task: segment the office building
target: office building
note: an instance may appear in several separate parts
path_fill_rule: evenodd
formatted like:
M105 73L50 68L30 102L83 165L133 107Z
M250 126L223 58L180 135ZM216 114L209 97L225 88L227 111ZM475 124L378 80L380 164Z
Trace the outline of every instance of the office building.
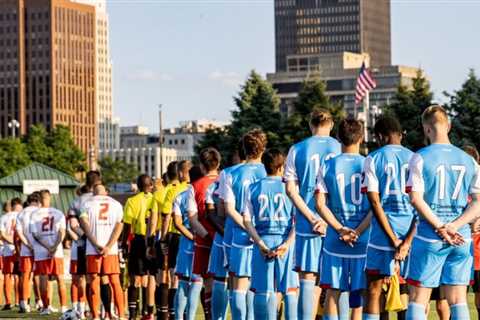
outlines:
M70 127L76 144L85 152L97 146L96 105L96 20L94 7L65 0L1 0L0 5L0 86L0 135L5 136L10 134L8 123L16 119L19 123L18 134L25 134L32 124L44 124L48 129L60 124Z
M293 55L315 55L337 53L346 51L356 53L368 53L371 57L371 66L386 66L391 64L391 37L390 14L390 0L274 0L275 20L276 72L283 72L287 70L287 57Z

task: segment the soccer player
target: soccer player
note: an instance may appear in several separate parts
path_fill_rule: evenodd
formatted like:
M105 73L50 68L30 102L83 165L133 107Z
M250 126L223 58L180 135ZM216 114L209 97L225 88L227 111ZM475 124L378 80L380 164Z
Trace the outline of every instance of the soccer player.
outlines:
M21 290L20 303L20 313L26 313L30 312L30 305L29 305L31 281L34 261L33 258L33 246L34 240L30 231L29 223L30 224L32 213L39 209L41 201L40 195L38 192L34 192L27 197L27 206L18 214L15 226L16 232L21 243L20 248L19 266L20 276L19 278Z
M471 253L471 232L468 224L480 216L480 170L474 159L462 150L450 144L449 135L450 125L447 113L441 106L434 105L427 108L422 115L422 123L425 135L431 144L415 153L409 164L410 173L407 185L413 207L417 210L419 217L417 232L412 244L411 256L416 258L409 260L407 280L410 285L409 305L407 312L407 319L426 319L425 308L430 298L431 288L443 286L445 296L450 306L452 319L469 319L469 311L467 305L466 287L470 279L473 259ZM468 205L469 194L472 200Z
M338 137L342 144L342 154L326 161L323 173L319 174L316 192L316 206L323 219L328 223L328 227L323 247L321 282L322 288L327 288L323 320L337 320L339 312L338 302L341 291L347 291L356 297L366 288L365 266L367 245L369 236L371 215L369 203L367 197L362 195L361 191L362 175L365 158L359 154L360 146L363 140L364 127L360 121L351 118L340 121ZM352 310L352 320L361 320L361 303L350 304Z
M122 224L123 212L121 204L107 195L106 188L102 185L96 185L94 188L94 195L89 201L85 203L80 215L80 223L84 231L87 238L87 246L86 250L88 281L90 289L90 293L89 297L93 319L99 319L100 293L100 274L108 276L110 284L113 290L115 303L120 320L124 318L124 308L123 291L121 287L119 278L120 270L118 251L118 240L122 231Z
M295 268L299 272L300 282L299 307L298 318L310 320L314 318L320 295L320 289L317 285L320 268L320 256L322 245L322 240L321 236L325 234L326 226L324 221L320 218L315 209L314 193L317 176L324 164L325 160L340 153L340 145L336 139L329 137L334 124L332 116L327 110L319 109L311 113L309 122L312 136L294 145L290 149L287 157L284 178L286 182L287 193L296 208L296 215Z
M40 291L44 309L42 310L41 314L46 315L50 314L52 310L49 297L49 277L53 277L57 283L61 307L61 312L64 313L67 309L67 298L65 285L63 277L64 272L63 259L64 258L62 242L65 236L66 228L66 222L64 214L60 211L50 206L51 200L51 196L48 190L40 191L42 207L31 214L30 228L32 235L35 240L33 248L34 254L35 268L40 276Z
M158 210L157 203L152 193L153 187L152 179L148 175L142 174L137 179L137 184L139 192L135 195L127 199L124 209L124 214L123 219L124 227L122 239L122 248L125 253L128 248L128 269L129 275L128 299L129 319L135 319L137 315L137 300L139 293L143 278L148 276L148 295L145 288L142 295L143 301L146 301L148 296L149 303L146 312L152 319L154 306L152 301L154 296L156 267L153 259L147 255L147 246L153 243L155 228L149 227L149 224L157 224L151 216L155 217ZM133 237L129 249L127 245L131 233Z
M15 198L10 200L10 210L2 215L0 221L0 234L4 243L3 250L3 265L5 297L5 305L2 310L11 310L11 306L12 302L11 297L14 292L18 293L15 289L15 280L14 267L17 261L17 257L18 257L15 246L15 239L16 235L15 230L16 221L18 214L23 208L21 199Z
M253 270L251 288L255 292L254 303L255 319L262 319L277 320L277 293L283 294L285 302L285 319L297 320L297 309L298 273L293 270L294 264L294 256L293 243L295 238L293 205L287 196L285 185L282 180L285 157L280 151L273 149L268 151L263 155L262 160L268 176L250 185L245 200L243 219L246 229L255 243L252 261Z
M366 307L364 311L364 320L373 320L380 319L382 294L384 278L390 277L397 273L397 269L400 268L399 276L404 276L404 261L407 257L415 231L415 222L413 208L410 203L408 195L405 190L406 181L408 173L408 164L412 156L413 152L401 146L402 134L402 127L396 118L385 116L377 120L374 128L374 132L377 140L382 147L372 153L366 158L364 168L364 179L362 192L366 193L370 202L374 216L367 251L367 262L366 267L368 291L366 298ZM398 316L400 320L405 319L406 311L401 311ZM407 293L406 288L401 288L401 292ZM403 283L400 287L407 287Z
M195 201L196 205L196 209L189 213L190 224L194 233L194 252L192 278L189 299L191 306L199 305L197 304L203 286L204 288L204 311L206 318L210 318L211 310L212 278L208 272L208 267L210 254L213 240L215 233L215 227L207 217L206 202L206 195L208 188L218 180L218 169L220 165L221 157L218 151L213 148L206 148L200 152L199 156L200 166L205 176L192 183L193 189L190 193L190 201Z
M224 234L224 239L227 244L231 245L229 260L229 273L233 277L232 282L231 307L232 319L237 320L253 319L253 292L249 291L251 272L252 274L251 263L253 245L248 234L245 230L242 216L244 207L246 191L249 185L265 177L266 173L263 165L261 159L267 143L267 139L265 133L258 129L254 129L243 135L243 145L246 157L246 162L231 172L228 176L225 188L225 195L224 200L227 214L233 222L233 226L229 232Z

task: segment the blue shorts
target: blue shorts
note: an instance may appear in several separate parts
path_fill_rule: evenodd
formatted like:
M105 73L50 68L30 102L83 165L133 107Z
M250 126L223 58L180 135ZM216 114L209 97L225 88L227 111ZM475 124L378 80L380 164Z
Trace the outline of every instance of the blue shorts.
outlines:
M252 263L253 245L247 246L243 246L237 245L233 243L230 249L229 266L229 271L230 275L238 277L251 277L252 271Z
M318 236L305 236L296 234L295 245L295 270L304 272L319 273L320 269L320 257L322 249L322 237Z
M191 277L192 273L193 265L193 255L194 257L193 241L190 240L184 237L181 237L180 242L176 263L175 272L177 275L185 277Z
M370 244L367 248L367 257L366 268L367 274L377 275L384 276L393 276L395 272L395 251L377 249L379 248L373 248ZM402 261L400 264L400 276L403 277L405 276L405 271L406 261Z
M251 280L251 289L256 293L267 293L280 292L284 294L297 289L299 285L298 275L297 272L293 270L294 256L294 246L292 245L285 255L281 258L266 260L262 255L257 245L255 245L253 250L252 267L255 272L253 272ZM269 248L274 248L280 245L283 241L282 237L276 236L262 236L262 239Z
M419 239L417 235L413 240L411 252L411 258L407 267L407 281L409 284L421 287L434 288L443 285L468 285L471 277L471 272L473 265L472 242L470 241L461 246L452 246L440 240Z
M322 261L321 278L320 283L322 288L326 288L352 292L353 291L364 289L366 288L366 283L365 266L366 258L365 256L357 257L352 257L332 255L328 253L324 252L322 256Z
M221 239L217 239L217 235L216 234L212 245L209 262L208 270L208 274L214 277L221 278L227 278L227 269L225 266L225 260L224 247Z

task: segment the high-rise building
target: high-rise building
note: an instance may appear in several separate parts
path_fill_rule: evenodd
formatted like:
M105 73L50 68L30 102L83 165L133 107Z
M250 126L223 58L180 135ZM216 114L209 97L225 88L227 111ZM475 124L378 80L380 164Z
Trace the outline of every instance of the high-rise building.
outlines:
M11 134L7 124L14 119L19 122L19 134L25 134L32 124L44 124L48 129L60 124L70 127L76 143L85 153L93 147L97 147L96 104L96 58L95 7L66 0L1 0L0 5L0 77L0 135L5 136Z
M112 63L110 55L109 36L109 19L106 8L106 0L73 0L73 1L87 4L95 6L96 10L96 37L97 51L96 68L96 94L97 112L98 134L98 141L99 149L113 149L119 147L120 134L119 131L119 121L113 117L113 104L112 81Z
M293 55L313 55L339 53L346 51L356 53L368 53L371 58L371 66L386 66L391 64L391 37L390 14L390 0L275 0L275 29L276 51L276 72L288 71L287 57Z

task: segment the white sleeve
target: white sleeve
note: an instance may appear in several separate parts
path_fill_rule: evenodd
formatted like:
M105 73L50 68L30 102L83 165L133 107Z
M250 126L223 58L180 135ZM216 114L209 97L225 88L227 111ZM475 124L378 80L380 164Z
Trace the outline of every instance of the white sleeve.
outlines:
M422 157L416 153L411 157L409 164L409 177L406 186L408 192L414 191L415 192L425 192L424 187L423 172L423 166L424 162Z
M118 202L116 203L116 208L117 214L116 221L114 222L118 223L121 223L123 219L123 209L122 205Z
M475 164L475 172L474 177L470 186L469 191L470 194L479 194L480 192L480 166L477 164Z
M178 216L182 216L182 213L180 207L181 203L181 199L182 197L180 195L176 197L174 202L173 205L172 210L174 215Z
M30 233L34 234L37 233L36 225L34 215L33 213L31 216L31 218L29 222L29 227Z
M60 218L58 222L58 229L60 230L64 229L65 231L66 227L66 220L64 215L62 215L64 214L60 212L58 213Z
M205 197L205 203L208 204L215 204L213 197L215 190L212 184L212 187L209 187L207 190Z
M251 201L251 195L249 187L246 192L245 198L245 202L243 208L243 216L246 221L252 221L253 213L253 207Z
M364 168L364 180L362 184L362 191L369 192L379 192L379 182L376 174L375 163L373 158L369 156L365 159Z
M227 203L231 203L235 204L235 198L232 187L232 177L229 173L226 177L224 192L223 197L224 195L223 200Z
M187 211L190 213L194 213L195 215L198 211L197 202L196 204L195 197L195 192L193 187L190 187L188 191L187 200Z
M218 189L219 197L220 199L224 200L224 192L226 180L226 175L224 170L223 169L220 173L219 178L219 185Z
M284 181L297 181L298 179L295 166L295 157L296 155L294 146L292 146L289 151L286 161L284 173Z
M317 177L317 181L315 191L321 193L328 193L328 188L327 190L326 184L324 180L323 174L321 172Z
M23 233L23 225L21 217L23 216L23 214L19 214L16 219L15 224L15 231L18 233Z

